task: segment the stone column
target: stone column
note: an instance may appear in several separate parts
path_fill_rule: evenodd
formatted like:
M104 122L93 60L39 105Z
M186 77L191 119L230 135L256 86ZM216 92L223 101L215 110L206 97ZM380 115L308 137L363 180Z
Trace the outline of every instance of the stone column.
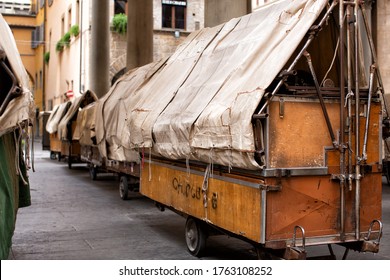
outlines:
M99 98L106 94L110 88L109 75L110 49L110 37L109 14L109 1L105 0L94 0L92 2L91 42L90 73L90 80L91 90L94 91Z
M127 69L131 69L137 67L147 64L153 61L153 0L128 0L128 14L127 37Z

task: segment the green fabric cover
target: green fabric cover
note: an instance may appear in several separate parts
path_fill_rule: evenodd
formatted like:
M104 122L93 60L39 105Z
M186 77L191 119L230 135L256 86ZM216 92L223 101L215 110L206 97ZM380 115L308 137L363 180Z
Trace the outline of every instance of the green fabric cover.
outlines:
M8 259L10 249L12 242L12 237L14 232L17 212L19 207L25 207L31 205L30 189L29 185L25 185L22 180L17 174L17 170L16 165L17 161L16 154L16 147L13 132L0 137L0 260ZM26 168L22 159L21 154L19 156L20 169L24 178L28 181Z

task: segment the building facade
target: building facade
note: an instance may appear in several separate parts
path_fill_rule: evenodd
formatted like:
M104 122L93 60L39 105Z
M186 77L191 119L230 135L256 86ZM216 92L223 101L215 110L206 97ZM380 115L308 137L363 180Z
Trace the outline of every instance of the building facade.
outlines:
M90 85L89 74L90 49L97 46L91 46L91 34L92 0L48 0L46 6L46 15L45 34L46 38L45 51L50 57L46 65L46 96L46 109L51 110L55 105L63 102L67 99L76 97L88 89ZM172 54L176 48L191 32L204 27L204 0L191 0L177 1L153 0L153 59L157 60ZM114 80L118 73L122 73L126 67L126 35L115 32L111 27L110 38L110 81ZM110 23L116 14L127 12L126 1L110 1ZM79 29L79 33L75 36L71 31L76 25ZM65 36L66 43L62 46L60 45Z
M44 103L44 98L43 94L44 90L44 82L43 48L44 39L43 16L44 12L43 5L44 1L34 0L20 0L16 1L0 1L0 11L12 30L19 52L30 79L30 84L31 90L34 96L36 107L38 112L43 109Z

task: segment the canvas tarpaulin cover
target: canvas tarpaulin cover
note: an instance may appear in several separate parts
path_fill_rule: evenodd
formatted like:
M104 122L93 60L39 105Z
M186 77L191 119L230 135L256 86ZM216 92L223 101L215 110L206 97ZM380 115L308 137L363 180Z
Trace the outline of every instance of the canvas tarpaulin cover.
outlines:
M51 134L56 133L58 130L58 126L61 120L64 116L68 110L71 104L71 102L70 101L63 103L59 104L54 107L52 112L49 117L45 127L47 132Z
M280 72L328 2L327 0L279 0L266 5L253 13L230 21L217 27L203 29L190 35L183 44L179 46L174 54L152 75L145 75L153 65L146 66L132 71L112 88L108 95L127 95L125 99L118 104L113 100L109 105L106 98L97 112L96 128L101 151L109 150L109 157L131 160L120 152L123 147L129 150L138 151L146 148L153 153L169 159L191 159L248 169L257 169L261 167L254 158L255 151L254 134L251 120L264 94L265 90ZM107 119L112 119L109 134Z
M30 192L28 181L26 166L22 157L22 140L25 135L29 125L33 120L35 110L32 95L28 87L28 77L19 55L12 33L1 14L0 15L0 59L2 63L0 74L0 79L3 84L0 91L0 105L6 106L0 117L0 225L0 259L7 259L9 254L18 208L31 205ZM15 85L21 89L20 93L8 103L5 97L11 92ZM13 81L14 85L7 85L6 81Z
M72 122L76 120L79 110L80 110L87 105L97 100L96 96L93 92L88 90L79 97L73 100L69 108L65 114L61 119L58 124L58 136L60 140L66 140L71 141L72 137L70 129L71 127L69 126Z
M77 124L73 136L73 140L79 141L80 145L87 146L92 146L96 144L92 139L95 138L95 124L96 106L96 102L93 102L78 112L77 119Z

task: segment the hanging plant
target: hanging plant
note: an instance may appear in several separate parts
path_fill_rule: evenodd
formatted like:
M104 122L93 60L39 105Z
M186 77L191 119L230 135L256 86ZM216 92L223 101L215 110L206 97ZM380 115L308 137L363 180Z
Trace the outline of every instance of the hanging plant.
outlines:
M44 56L44 60L46 64L48 64L50 59L50 52L45 52Z
M70 34L75 37L77 37L79 35L80 29L79 31L79 27L76 23L76 25L73 25L70 30Z
M65 43L64 45L64 42L62 37L57 43L56 46L56 51L59 52L63 51Z
M118 14L116 14L113 18L112 23L112 27L114 31L122 35L126 33L127 29L127 15L122 13Z
M65 33L62 39L64 43L65 46L69 47L70 44L71 36L70 32L66 32L68 33Z

